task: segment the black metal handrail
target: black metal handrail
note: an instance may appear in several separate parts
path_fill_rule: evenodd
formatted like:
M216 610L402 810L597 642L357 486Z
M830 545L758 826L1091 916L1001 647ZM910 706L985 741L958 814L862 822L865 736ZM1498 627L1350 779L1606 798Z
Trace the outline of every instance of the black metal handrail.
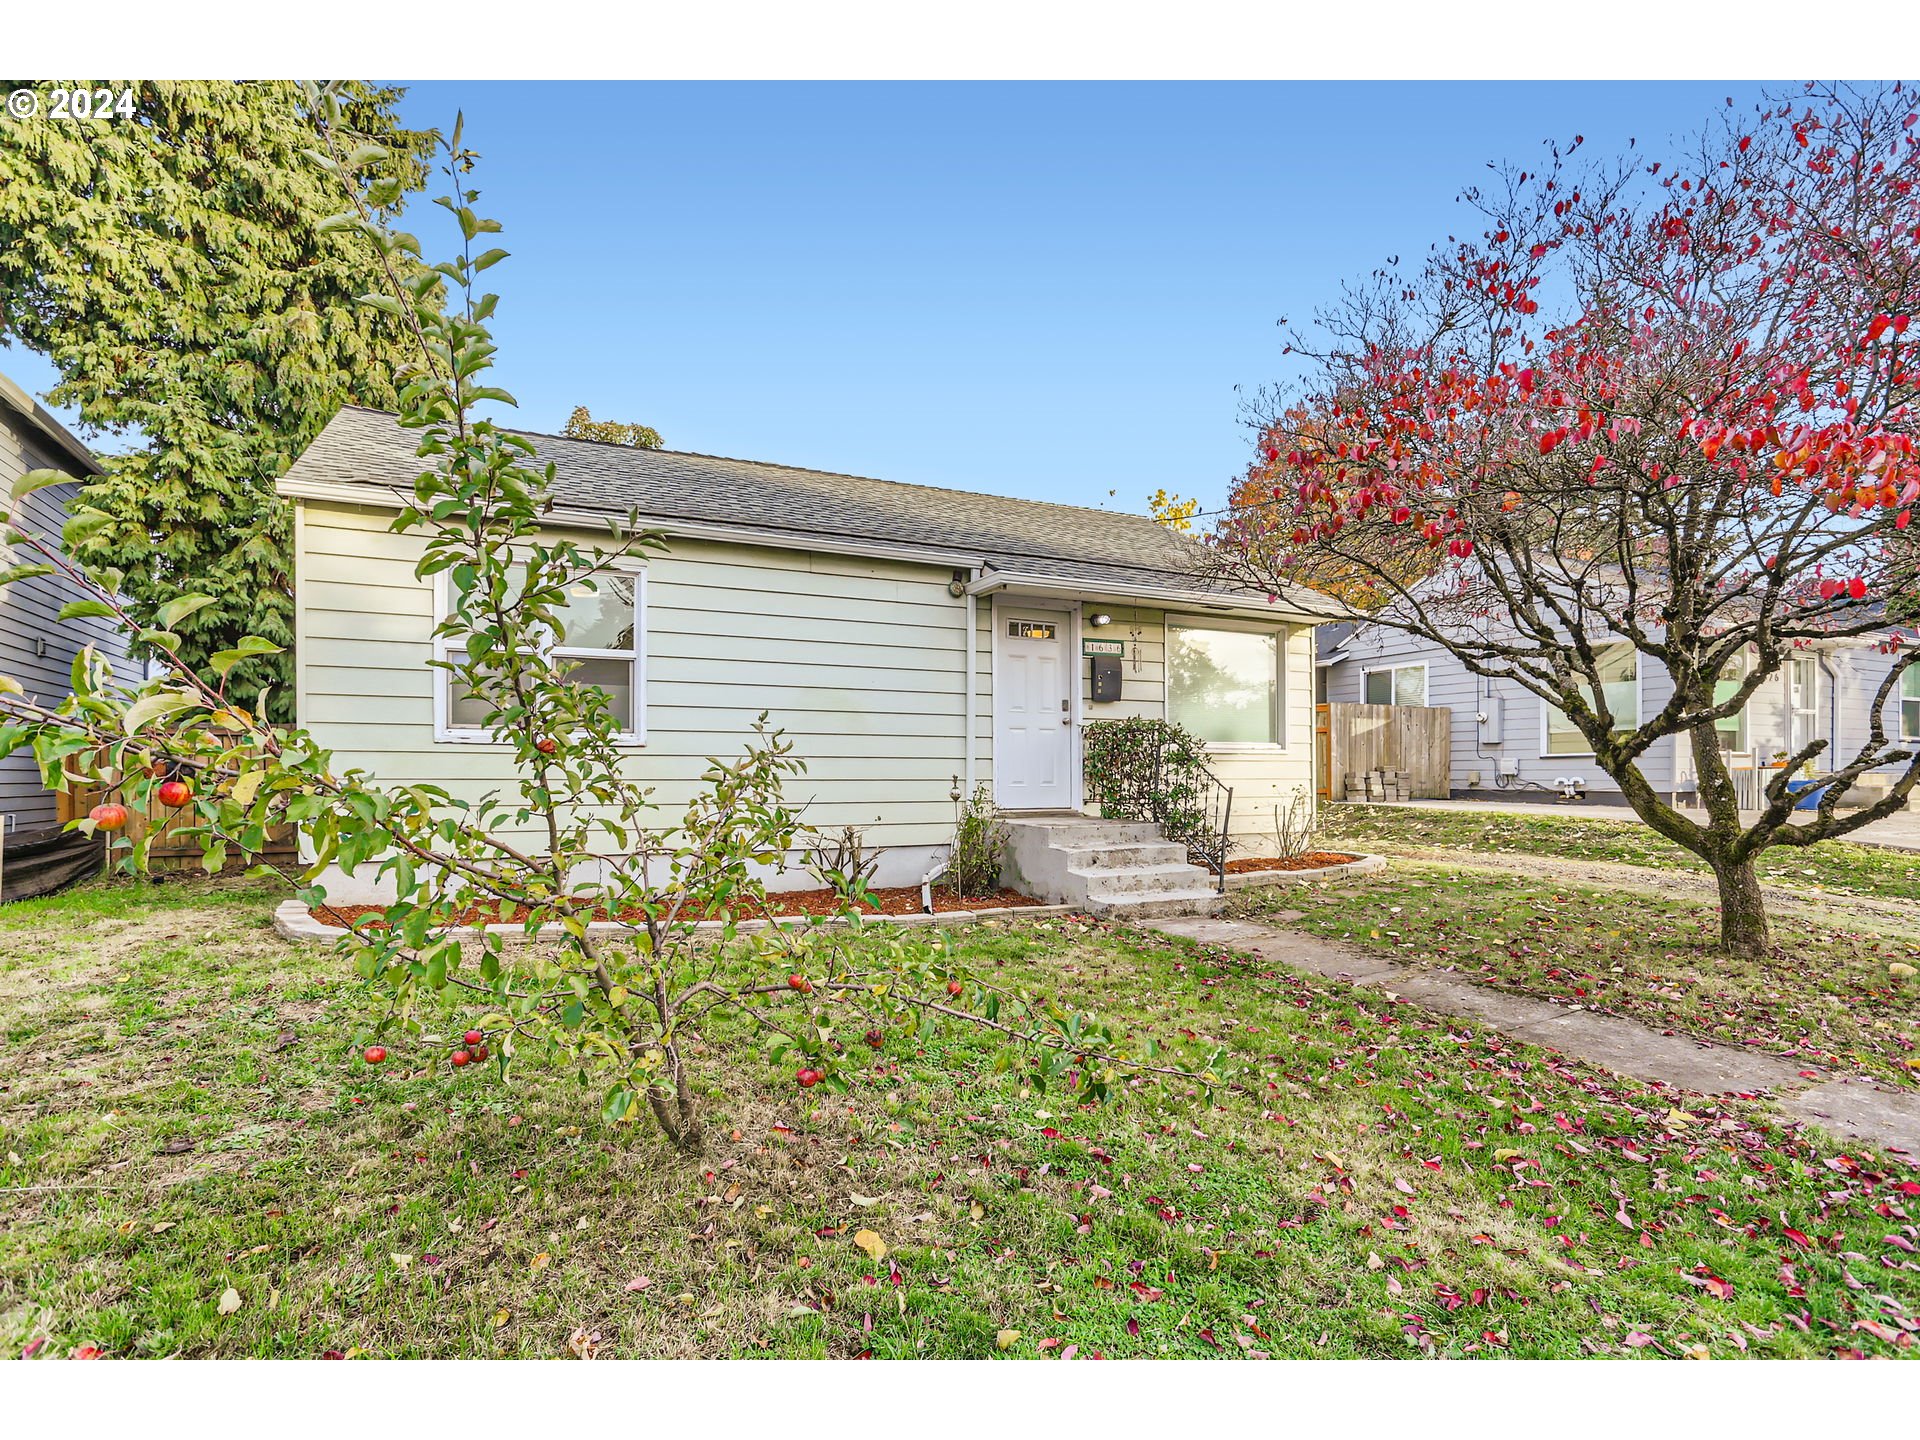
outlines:
M1159 722L1133 721L1095 722L1114 725L1154 724L1157 732L1150 748L1142 747L1121 770L1103 772L1099 793L1092 796L1100 805L1103 817L1130 820L1150 820L1160 825L1169 837L1187 845L1189 862L1202 865L1217 877L1217 890L1224 894L1233 791L1186 745L1176 743ZM1089 726L1087 740L1091 743L1093 726Z

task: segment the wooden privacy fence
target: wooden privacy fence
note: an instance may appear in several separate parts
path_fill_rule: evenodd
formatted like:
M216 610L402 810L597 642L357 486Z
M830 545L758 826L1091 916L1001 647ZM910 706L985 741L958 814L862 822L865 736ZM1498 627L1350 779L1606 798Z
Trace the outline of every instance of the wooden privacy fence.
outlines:
M83 817L106 798L126 805L130 815L123 835L132 840L150 833L149 866L155 872L182 871L203 872L203 854L197 836L174 837L173 832L196 824L196 813L191 805L175 810L152 799L144 811L117 789L110 793L91 787L77 787L55 794L60 823ZM260 862L289 866L298 862L297 842L291 825L271 830L265 850L255 856L230 847L225 872L235 873Z
M1405 773L1410 799L1445 799L1450 795L1451 747L1451 712L1449 708L1340 703L1324 703L1316 706L1316 752L1319 794L1327 800L1348 800L1347 776L1379 771L1396 771Z

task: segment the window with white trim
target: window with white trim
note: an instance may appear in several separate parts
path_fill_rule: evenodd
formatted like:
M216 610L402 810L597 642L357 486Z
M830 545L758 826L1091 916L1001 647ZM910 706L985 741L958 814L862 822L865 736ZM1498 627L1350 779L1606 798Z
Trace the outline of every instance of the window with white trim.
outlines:
M1228 628L1168 621L1167 626L1167 698L1169 719L1208 743L1228 745L1282 745L1282 652L1281 635L1271 628Z
M1621 737L1637 729L1640 723L1638 650L1630 641L1605 646L1597 653L1596 664L1606 705L1614 720L1614 736ZM1592 753L1592 747L1585 736L1559 707L1547 705L1544 753L1548 755L1587 755ZM1590 686L1582 680L1579 688L1589 704L1597 707Z
M562 633L546 652L561 664L571 683L596 686L607 696L609 707L620 727L619 742L639 745L645 738L645 649L646 569L640 564L622 564L569 586L566 602L558 614ZM490 742L496 738L486 725L487 703L462 685L450 671L436 667L436 738L449 741ZM435 641L436 658L443 661L464 661L464 642L440 638ZM437 624L450 610L449 575L439 576Z
M1715 720L1716 737L1722 753L1745 753L1750 747L1747 707L1743 706L1737 713ZM1714 702L1716 706L1727 703L1737 694L1748 673L1748 659L1744 650L1730 657L1722 668L1714 687Z
M1900 699L1901 733L1903 740L1920 741L1920 664L1906 669L1901 678L1900 687Z
M1424 663L1363 670L1363 702L1369 704L1425 707L1427 703L1428 666Z

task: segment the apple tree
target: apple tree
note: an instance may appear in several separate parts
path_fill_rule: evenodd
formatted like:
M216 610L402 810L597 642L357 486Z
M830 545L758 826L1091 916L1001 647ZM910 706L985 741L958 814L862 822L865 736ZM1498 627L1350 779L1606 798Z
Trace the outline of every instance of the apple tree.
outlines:
M167 664L153 680L125 681L89 650L74 662L71 695L45 706L0 676L0 753L31 744L50 786L105 785L115 794L77 826L107 836L126 869L143 867L145 842L118 835L129 805L175 805L215 872L233 852L260 852L273 828L294 826L306 858L287 878L306 903L324 905L329 869L384 878L395 896L340 942L379 1003L363 1059L380 1064L389 1034L419 1040L430 1027L429 1005L470 1007L471 1028L446 1058L458 1068L491 1061L504 1081L528 1054L599 1078L608 1122L650 1121L686 1151L702 1143L695 1058L710 1025L759 1036L800 1087L845 1087L874 1049L906 1044L927 1023L964 1022L1004 1036L1003 1060L1032 1082L1098 1101L1126 1074L1216 1083L1215 1057L1183 1069L1046 997L960 973L944 940L857 922L858 892L844 895L846 924L750 925L768 913L764 877L813 833L784 788L805 767L764 715L738 757L710 760L694 800L667 824L616 742L622 726L601 690L577 681L552 649L564 636L567 591L600 584L621 558L665 544L629 516L601 541L551 532L544 522L555 473L534 461L530 442L476 413L513 400L491 382L493 294L480 292L480 277L505 257L468 181L476 159L456 125L440 156L462 247L449 261L427 265L416 239L386 221L403 178L362 180L387 154L343 139L340 93L318 86L309 91L317 140L312 159L353 203L324 224L366 244L387 287L366 299L413 339L397 378L400 421L419 435L420 474L393 528L422 537L418 577L448 577L451 611L438 631L452 683L483 707L488 727L513 751L513 788L470 801L429 784L395 785L343 768L305 729L273 723L267 703L239 704L237 681L275 646L249 635L199 670L185 662L176 625L211 597L177 596L138 637ZM67 609L132 624L114 572L87 572L61 547L9 519L10 579L58 571L90 594ZM35 471L15 487L13 517L21 495L62 477Z

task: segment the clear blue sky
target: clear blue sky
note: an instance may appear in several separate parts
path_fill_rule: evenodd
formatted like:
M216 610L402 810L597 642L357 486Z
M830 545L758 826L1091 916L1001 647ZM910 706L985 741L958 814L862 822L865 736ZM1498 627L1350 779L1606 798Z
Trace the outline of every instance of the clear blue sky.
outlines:
M1698 127L1729 94L1745 109L1758 87L1726 84L820 85L434 83L412 87L402 108L410 124L446 126L464 108L469 141L483 153L481 211L502 219L513 259L499 267L501 381L518 395L525 428L557 430L573 405L658 427L669 446L919 482L1137 510L1158 485L1217 502L1247 454L1235 386L1251 390L1283 373L1278 316L1299 318L1388 255L1412 256L1471 221L1452 198L1493 160L1537 157L1542 138L1585 134L1590 152L1655 141ZM433 256L452 244L440 211L422 205L412 217ZM51 378L31 357L0 351L0 365L37 391Z

